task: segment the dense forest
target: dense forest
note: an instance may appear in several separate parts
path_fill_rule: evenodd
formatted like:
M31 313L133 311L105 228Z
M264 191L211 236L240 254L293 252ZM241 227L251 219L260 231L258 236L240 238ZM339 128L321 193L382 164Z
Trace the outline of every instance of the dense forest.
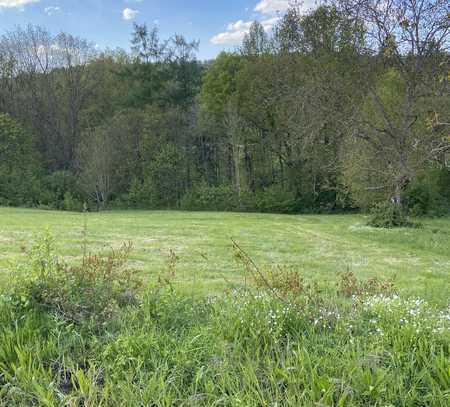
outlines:
M270 34L256 21L237 50L220 54L214 61L201 62L197 57L199 43L178 35L162 40L156 28L135 24L130 50L100 50L87 41L62 32L55 36L40 26L19 27L0 36L0 205L25 206L70 210L120 208L261 211L285 213L366 210L381 202L406 208L414 215L446 213L450 205L450 69L449 48L450 12L447 0L341 0L303 14L295 3Z

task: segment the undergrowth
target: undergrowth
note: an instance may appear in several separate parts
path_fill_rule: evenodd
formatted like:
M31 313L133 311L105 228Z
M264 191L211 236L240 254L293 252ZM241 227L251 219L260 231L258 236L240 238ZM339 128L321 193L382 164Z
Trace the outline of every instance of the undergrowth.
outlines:
M138 301L137 294L141 281L136 272L127 267L127 262L132 249L132 243L125 243L119 248L102 255L85 252L79 264L68 264L56 255L54 238L47 232L36 242L26 254L26 259L18 264L13 274L13 283L9 295L9 300L25 312L32 309L41 310L57 317L63 321L96 329L102 329L122 308Z
M420 228L422 224L411 221L407 209L400 205L390 202L377 203L371 210L368 225L377 228L381 228L390 229L399 227L410 228Z
M0 303L0 405L10 406L376 406L447 406L450 402L450 357L449 348L450 309L438 309L419 298L402 298L390 281L371 280L363 281L348 273L341 276L337 288L302 277L291 267L261 268L234 242L235 257L249 275L249 284L231 288L221 295L201 298L180 294L171 284L176 277L176 254L170 253L167 268L146 287L137 287L125 264L130 245L106 256L90 256L77 266L63 265L53 251L48 236L36 244L26 265L19 268L21 283L4 290ZM115 312L110 312L105 299L109 295ZM88 285L93 284L94 296Z

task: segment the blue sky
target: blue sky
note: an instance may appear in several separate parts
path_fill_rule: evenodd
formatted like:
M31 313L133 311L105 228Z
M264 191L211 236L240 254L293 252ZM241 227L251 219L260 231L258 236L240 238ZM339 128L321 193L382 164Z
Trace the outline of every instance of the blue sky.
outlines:
M256 19L262 22L267 31L272 28L280 13L286 10L290 0L0 0L0 31L12 29L15 25L38 24L46 27L53 32L64 31L88 39L103 48L108 47L113 48L120 47L128 49L133 20L139 23L146 22L150 25L159 25L162 37L167 37L175 33L185 34L187 39L200 39L200 59L214 58L222 49L234 48L239 43L252 22ZM314 0L306 0L310 3Z

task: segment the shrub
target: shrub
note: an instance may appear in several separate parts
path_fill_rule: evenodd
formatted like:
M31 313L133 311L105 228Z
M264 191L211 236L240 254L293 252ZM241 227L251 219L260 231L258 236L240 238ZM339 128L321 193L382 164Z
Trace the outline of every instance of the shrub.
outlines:
M294 192L287 190L281 186L275 185L266 188L255 192L243 191L240 198L232 186L228 185L216 186L210 186L203 184L194 188L185 194L180 203L180 208L188 210L234 211L251 211L271 213L298 213L301 208Z
M35 175L33 170L20 170L14 169L9 172L3 171L1 163L0 164L0 204L6 206L20 206L31 207L37 204L40 193L40 185L39 180Z
M77 186L77 181L74 175L67 171L56 171L44 177L41 181L39 198L40 206L52 209L75 211L82 211L81 195Z
M298 272L292 267L279 265L261 268L261 274L254 274L254 283L259 288L266 288L270 287L285 297L289 295L298 295L305 291L306 284Z
M35 152L35 137L26 131L22 127L17 121L7 114L0 113L0 204L4 205L21 206L31 206L36 203L38 190L37 183L38 174L42 173L39 163L39 157Z
M265 292L279 300L295 299L296 302L300 297L314 300L318 297L319 291L318 284L307 282L294 267L283 265L271 265L263 267L258 266L248 254L241 248L237 242L233 241L234 258L243 268L250 278L250 281L258 291Z
M301 208L299 203L293 191L286 190L286 189L279 185L273 185L257 192L251 196L247 196L246 206L250 209L256 210L260 212L271 213L298 213Z
M18 266L18 276L14 286L12 297L19 303L25 307L38 308L55 315L68 322L82 325L86 324L96 328L103 326L113 317L117 314L118 310L137 301L137 291L140 281L132 270L127 268L126 264L132 248L132 244L124 244L119 250L113 250L105 256L93 254L84 254L80 265L68 265L55 255L53 239L48 232L38 240L33 245L24 264Z
M370 217L368 223L369 226L380 228L410 227L419 226L410 221L405 209L400 205L395 204L390 202L383 202L374 206L371 211Z
M145 206L144 204L146 200L145 197L145 192L142 183L138 179L134 178L131 183L125 200L130 208L138 208L141 206ZM119 199L119 201L124 201L124 199Z
M83 210L83 205L81 201L75 197L74 197L72 193L68 191L64 194L63 205L64 210L68 211L79 212Z
M358 280L354 274L350 272L341 274L338 284L338 294L342 295L345 297L362 297L378 295L382 295L391 296L397 293L392 281L382 281L377 278L373 278L364 281Z
M194 188L183 197L180 203L180 208L188 210L199 210L222 211L229 211L238 210L240 207L238 196L232 187L227 185L217 186L209 186L202 184Z
M423 174L409 186L406 195L407 205L410 211L413 216L442 216L449 212L450 208L450 171L446 169L437 169L428 171Z

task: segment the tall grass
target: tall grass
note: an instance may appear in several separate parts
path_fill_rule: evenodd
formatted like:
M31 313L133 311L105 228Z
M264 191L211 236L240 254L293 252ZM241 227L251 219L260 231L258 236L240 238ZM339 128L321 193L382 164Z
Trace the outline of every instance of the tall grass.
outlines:
M336 288L310 282L297 276L289 269L260 270L237 246L237 257L250 274L251 283L246 287L236 287L214 297L195 297L183 295L171 287L170 280L175 274L175 257L170 257L168 271L151 285L140 290L120 284L122 290L132 289L134 301L115 302L114 313L100 314L101 324L94 324L97 297L88 295L89 286L78 282L84 278L84 263L75 267L77 278L58 278L74 268L55 267L50 281L44 272L38 280L31 277L34 268L59 263L56 254L42 242L35 246L22 278L29 282L24 291L24 280L4 290L0 303L0 405L11 406L37 405L50 406L350 406L446 406L450 404L450 310L437 308L418 298L402 298L389 282L359 281L346 274ZM69 304L43 302L30 287L46 285L60 284L60 291L74 293L66 298L66 302L78 304L76 292L90 312L75 320L59 309L72 310ZM127 269L121 262L101 285L113 294ZM100 264L111 264L106 257ZM103 304L104 290L102 294L98 300Z

